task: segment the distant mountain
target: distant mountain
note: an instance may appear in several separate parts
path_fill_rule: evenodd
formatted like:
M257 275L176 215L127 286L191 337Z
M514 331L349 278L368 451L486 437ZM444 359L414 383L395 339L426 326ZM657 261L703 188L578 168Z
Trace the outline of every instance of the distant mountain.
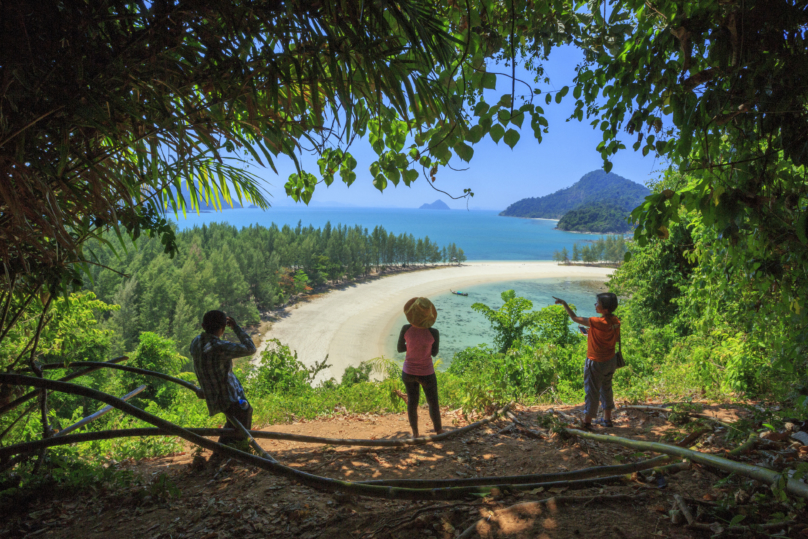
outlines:
M526 198L512 204L499 215L505 216L531 218L561 219L566 213L584 206L604 203L614 207L621 208L626 214L639 205L650 192L646 187L612 173L607 173L602 170L597 170L586 174L577 182L571 186L544 197Z
M609 202L602 202L598 203L587 203L566 213L559 221L557 225L558 230L610 234L623 234L631 231L632 227L627 220L629 212L622 207Z
M430 204L423 204L419 209L442 210L451 210L444 202L440 200L436 200L436 201Z

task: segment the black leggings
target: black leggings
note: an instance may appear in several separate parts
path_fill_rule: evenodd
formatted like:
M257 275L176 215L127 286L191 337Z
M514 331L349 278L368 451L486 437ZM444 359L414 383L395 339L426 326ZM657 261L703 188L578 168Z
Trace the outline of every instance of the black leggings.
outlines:
M405 386L408 399L408 417L410 425L413 431L418 431L418 422L417 409L420 402L420 387L423 386L429 408L429 412L435 431L441 431L441 421L438 397L437 379L434 373L427 376L418 376L402 373L402 380Z

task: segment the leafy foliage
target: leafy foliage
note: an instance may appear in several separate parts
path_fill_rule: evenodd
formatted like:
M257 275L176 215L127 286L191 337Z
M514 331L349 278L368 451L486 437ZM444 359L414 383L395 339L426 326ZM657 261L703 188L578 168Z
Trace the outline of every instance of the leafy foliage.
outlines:
M557 224L557 228L561 230L582 232L620 234L631 231L632 227L628 222L629 212L624 210L618 205L606 202L586 203L564 214Z
M473 304L472 309L482 314L489 322L496 333L494 343L501 354L523 343L528 344L539 342L550 342L557 345L569 344L575 336L569 328L569 320L563 309L556 306L552 306L536 311L532 311L533 303L529 300L516 296L514 290L506 290L501 295L504 304L496 311L479 302Z
M532 311L532 301L516 296L514 290L508 290L500 294L504 304L496 311L481 303L477 302L471 305L473 310L482 314L489 322L496 333L494 343L501 353L505 353L517 343L521 341L525 332L530 330L538 322L538 313Z

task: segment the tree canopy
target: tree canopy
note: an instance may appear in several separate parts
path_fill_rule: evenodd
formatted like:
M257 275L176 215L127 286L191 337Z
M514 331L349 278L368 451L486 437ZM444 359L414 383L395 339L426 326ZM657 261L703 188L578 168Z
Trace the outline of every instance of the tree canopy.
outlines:
M540 142L548 126L536 88L514 76L517 61L539 80L546 81L541 62L556 46L573 44L586 53L572 84L542 97L546 105L570 95L576 101L572 117L604 132L599 149L608 172L611 156L630 145L644 153L654 152L682 175L634 211L638 243L666 236L684 207L717 233L711 248L723 250L732 269L748 273L755 288L804 325L808 228L805 193L806 108L805 4L799 1L773 0L733 3L626 0L613 3L517 0L323 2L258 0L219 3L158 0L147 4L115 0L87 3L45 3L24 0L3 4L0 55L0 257L6 289L26 274L35 288L79 282L75 263L93 263L83 243L110 227L135 237L142 232L160 236L168 253L177 247L162 210L194 208L201 200L243 199L263 207L267 204L256 177L242 166L245 156L266 167L309 148L320 156L318 172L300 169L287 180L284 191L295 200L309 201L317 183L354 182L356 162L349 150L356 137L365 137L379 156L369 169L377 189L423 177L431 183L453 156L469 161L483 136L514 147L527 118L534 138ZM506 90L492 100L484 91L499 89Z

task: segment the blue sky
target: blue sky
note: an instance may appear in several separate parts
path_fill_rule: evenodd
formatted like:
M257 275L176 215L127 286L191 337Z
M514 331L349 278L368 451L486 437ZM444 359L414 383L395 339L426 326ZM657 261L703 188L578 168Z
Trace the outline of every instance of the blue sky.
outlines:
M462 194L464 188L472 189L475 195L468 205L470 209L486 209L501 210L519 199L546 195L571 185L588 172L602 167L602 160L595 148L602 139L601 131L593 129L586 119L582 122L566 120L575 107L571 91L560 104L544 105L544 93L534 101L543 107L549 123L549 132L540 144L534 139L527 120L523 125L522 138L512 151L502 140L498 145L486 137L474 146L475 154L469 164L456 159L450 164L457 169L468 168L465 172L456 172L446 168L438 172L435 186L454 195ZM454 200L430 188L425 178L421 177L408 188L401 182L397 188L390 186L383 194L374 188L368 167L377 156L365 141L359 141L350 148L358 162L356 182L349 188L337 179L328 189L324 184L318 185L310 206L413 207L439 199L445 201L451 208L466 209L465 200ZM533 83L533 77L517 68L517 76L545 92L558 90L572 84L575 66L583 59L580 51L571 46L555 50L544 67L551 84ZM657 178L664 165L650 154L645 157L630 148L635 139L624 132L621 137L628 149L620 152L613 158L613 172L638 183ZM278 175L257 165L249 168L266 180L265 189L271 196L270 201L273 206L287 206L297 204L286 196L283 187L289 174L295 172L294 165L290 162L277 162ZM486 101L494 104L502 94L511 92L510 78L498 77L497 90L487 90ZM300 160L305 170L317 174L316 156L303 155ZM488 70L510 72L508 67L491 65ZM516 96L527 91L526 87L517 83Z

